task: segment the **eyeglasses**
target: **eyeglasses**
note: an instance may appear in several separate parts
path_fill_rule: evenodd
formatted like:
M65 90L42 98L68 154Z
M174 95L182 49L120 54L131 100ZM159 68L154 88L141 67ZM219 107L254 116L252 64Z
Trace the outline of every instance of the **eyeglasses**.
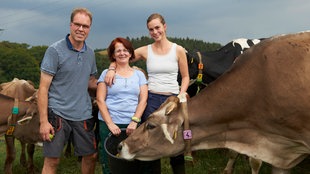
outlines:
M80 29L78 28L82 27L82 29L86 30L90 29L90 26L89 25L79 24L81 23L72 22L72 23L76 29Z
M129 53L129 50L127 49L117 49L119 50L115 50L114 53L119 54L122 52L125 53Z

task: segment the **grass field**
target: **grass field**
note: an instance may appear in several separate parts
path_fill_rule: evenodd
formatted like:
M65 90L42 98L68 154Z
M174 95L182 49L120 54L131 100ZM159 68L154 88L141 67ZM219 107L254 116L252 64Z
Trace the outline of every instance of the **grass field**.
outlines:
M186 162L186 174L221 174L228 160L227 155L227 150L221 149L215 149L213 150L208 150L198 151L193 153L194 157L194 162L192 163ZM62 174L80 174L80 162L78 162L77 157L73 156L69 158L62 157L59 168L57 173ZM250 168L246 157L242 155L239 156L235 166L234 174L250 174ZM14 162L13 171L14 174L27 174L26 169L19 164L20 146L19 141L15 141L16 153L17 153L16 158ZM310 160L307 159L299 165L293 169L291 174L310 174ZM36 168L37 173L40 173L43 163L42 148L37 146L35 152L35 157L34 161ZM4 137L0 137L0 165L1 167L0 174L4 173L3 168L4 163L6 154L5 146ZM169 158L161 158L162 168L162 174L172 174L169 162ZM269 165L264 164L259 174L270 174L271 170ZM95 174L102 174L101 168L97 162L96 170Z

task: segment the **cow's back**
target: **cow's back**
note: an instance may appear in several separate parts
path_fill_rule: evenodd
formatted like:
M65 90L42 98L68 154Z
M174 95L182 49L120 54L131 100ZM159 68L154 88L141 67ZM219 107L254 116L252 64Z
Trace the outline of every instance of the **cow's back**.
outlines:
M310 153L310 128L308 125L310 117L310 32L304 32L290 35L278 36L267 39L249 49L243 54L239 56L231 68L190 101L188 106L192 124L200 124L204 123L205 128L204 132L222 132L223 137L214 138L218 143L220 142L225 147L230 148L253 157L257 157L276 166L284 168L289 168L295 165L307 155Z
M238 66L230 71L237 69L245 69L241 77L244 78L244 87L238 85L239 88L243 88L242 92L247 94L253 97L252 104L255 104L250 108L255 108L255 107L269 111L274 111L274 113L270 113L274 120L278 120L280 116L276 113L283 114L287 118L280 123L285 123L287 120L288 126L304 127L305 120L310 120L310 37L310 32L304 32L306 33L301 33L282 36L277 36L262 42L262 43L255 46L243 55L241 55L235 66ZM297 114L306 113L298 116L301 122L299 123L289 119L293 117ZM291 125L292 121L296 125ZM285 113L282 111L288 111Z
M21 99L19 100L24 100L33 95L36 90L33 83L22 79L14 78L12 81L0 84L1 88L0 89L0 93L11 97Z
M231 68L211 84L194 98L189 109L193 109L193 115L197 115L201 119L201 114L196 114L197 110L201 112L201 103L208 103L208 106L202 108L208 112L218 107L219 103L226 109L222 110L235 110L230 115L237 114L238 118L257 120L263 117L267 123L263 125L267 126L276 127L277 124L269 124L268 122L277 123L280 125L286 126L290 129L296 129L301 131L310 132L310 127L306 125L310 119L310 32L304 32L302 33L273 37L263 41L259 44L252 47L243 54L239 56ZM307 143L310 145L310 136ZM265 117L266 113L268 113L268 117ZM253 115L250 118L249 114Z
M273 38L272 40L267 40L266 46L264 48L264 53L260 63L266 67L262 73L265 77L263 82L267 84L261 84L261 91L265 97L264 105L262 107L267 109L267 111L274 111L270 115L272 118L273 124L265 124L270 125L270 129L278 133L293 139L297 137L302 136L301 140L310 145L310 128L307 123L310 119L310 41L310 32L305 32L296 34ZM277 130L277 125L281 125L283 128ZM266 85L266 88L262 85Z

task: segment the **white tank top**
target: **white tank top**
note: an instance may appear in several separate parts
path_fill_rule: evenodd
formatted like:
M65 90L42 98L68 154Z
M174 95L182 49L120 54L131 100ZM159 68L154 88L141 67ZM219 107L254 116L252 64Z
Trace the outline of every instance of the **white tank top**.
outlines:
M178 71L178 59L176 53L176 45L174 42L169 52L165 55L156 55L153 51L151 45L148 45L148 54L146 62L148 75L148 90L156 92L161 92L177 94L179 93L179 86L177 81Z

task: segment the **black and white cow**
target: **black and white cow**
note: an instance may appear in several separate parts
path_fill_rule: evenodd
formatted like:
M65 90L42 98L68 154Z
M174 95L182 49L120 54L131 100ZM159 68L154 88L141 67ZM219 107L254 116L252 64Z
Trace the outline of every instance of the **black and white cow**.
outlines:
M191 98L193 96L207 85L215 80L225 72L232 65L236 58L252 46L259 43L262 39L254 39L238 38L228 43L222 47L217 50L213 51L207 51L187 52L187 56L189 72L191 83L189 87L187 92ZM180 83L181 79L179 74L178 80Z

